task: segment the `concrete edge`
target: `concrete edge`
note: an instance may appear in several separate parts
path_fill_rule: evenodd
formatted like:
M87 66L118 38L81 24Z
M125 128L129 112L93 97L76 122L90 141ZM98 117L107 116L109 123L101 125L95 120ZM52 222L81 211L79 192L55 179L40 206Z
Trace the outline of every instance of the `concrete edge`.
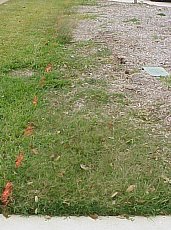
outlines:
M51 217L53 218L47 217L32 216L28 217L14 216L14 215L7 219L0 214L0 230L21 230L25 229L26 230L58 230L56 229L65 230L117 230L115 229L122 230L171 230L171 216L166 216L148 217L150 218L142 217L134 217L129 220L121 217L111 217L113 216L105 217L100 217L95 220L89 217Z

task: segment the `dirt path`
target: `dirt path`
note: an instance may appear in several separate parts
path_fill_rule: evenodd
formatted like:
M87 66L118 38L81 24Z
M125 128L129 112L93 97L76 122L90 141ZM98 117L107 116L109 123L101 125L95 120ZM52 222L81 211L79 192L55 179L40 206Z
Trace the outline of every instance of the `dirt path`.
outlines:
M170 112L171 106L171 92L167 86L158 79L146 75L142 70L142 66L162 66L169 72L171 72L171 20L171 8L152 6L144 4L136 4L118 3L110 1L100 1L96 6L84 6L79 8L79 12L90 16L94 14L94 19L90 19L82 20L75 31L74 35L75 41L92 41L105 44L112 54L113 59L117 58L120 63L120 71L114 69L112 65L103 66L97 71L92 74L93 78L105 78L108 83L107 90L111 92L122 92L128 97L131 102L130 109L137 109L146 114L146 117L152 117L156 122L156 126L161 127L166 126L169 132L171 121L171 116Z

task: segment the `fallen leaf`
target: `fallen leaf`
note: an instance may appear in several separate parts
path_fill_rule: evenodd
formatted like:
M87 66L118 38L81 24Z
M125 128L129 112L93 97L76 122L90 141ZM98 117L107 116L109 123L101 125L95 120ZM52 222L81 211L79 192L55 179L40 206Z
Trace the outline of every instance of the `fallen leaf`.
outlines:
M168 183L171 184L171 179L163 175L161 177L164 181L164 183Z
M46 68L45 67L45 72L47 72L47 73L52 71L52 64L48 64Z
M45 218L45 220L50 220L52 217L48 215L46 215Z
M39 153L37 149L33 148L31 150L33 154L38 155Z
M116 200L113 200L112 203L112 205L115 205L116 204Z
M116 216L116 218L123 219L125 219L133 221L135 219L131 218L128 214L124 214L122 215Z
M119 215L115 217L121 219L125 219L127 218L123 215Z
M80 164L80 168L84 170L88 170L91 169L87 166L83 164Z
M64 178L65 172L66 171L63 171L59 173L58 176L62 178L63 176Z
M47 78L43 77L40 79L39 86L42 87L46 84L46 79Z
M38 203L39 199L38 200L38 196L35 196L35 203Z
M35 211L35 215L39 214L38 213L38 208L36 208Z
M2 215L6 218L9 218L10 216L9 212L7 208L8 207L3 207L2 211Z
M70 206L70 202L68 200L65 200L61 203L68 205L66 206Z
M95 220L99 219L98 218L98 215L96 214L90 214L89 217Z
M133 192L136 187L135 185L131 185L127 188L126 192Z
M38 100L37 96L34 96L33 103L34 106L37 106L38 102Z
M148 189L148 192L155 192L156 188L155 190L155 187L152 187Z
M118 194L118 192L116 192L112 194L111 198L115 198Z
M109 129L113 129L113 124L114 123L110 122L108 124Z
M24 158L24 155L22 151L17 157L16 162L15 160L15 165L17 169L21 164Z
M61 158L61 156L57 154L52 154L50 157L50 159L54 161L54 160L57 161Z
M26 183L28 184L26 185L32 185L34 183L31 181Z
M1 201L4 206L6 206L8 204L10 196L12 195L13 186L11 182L7 182L6 186L4 187L3 192L1 196Z
M31 122L30 125L29 123L27 127L24 131L24 136L29 136L33 134L34 126Z
M138 200L137 203L140 204L144 204L145 202L145 200Z

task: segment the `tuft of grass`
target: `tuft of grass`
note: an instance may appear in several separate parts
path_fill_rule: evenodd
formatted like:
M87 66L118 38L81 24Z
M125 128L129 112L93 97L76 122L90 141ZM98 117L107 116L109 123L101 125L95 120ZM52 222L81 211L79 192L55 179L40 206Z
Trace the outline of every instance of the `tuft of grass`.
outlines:
M101 89L95 89L91 88L93 89L88 89L80 91L78 95L77 93L77 97L83 97L90 102L93 102L97 107L98 103L107 103L109 100L109 96L107 92L105 90Z
M95 0L81 0L78 2L82 5L90 5L90 6L98 4L97 3L97 1Z
M81 20L94 20L98 18L98 15L90 13L86 13L88 14L77 14L77 18Z
M171 87L171 76L166 77L160 78L163 83L167 86L168 86L169 90Z

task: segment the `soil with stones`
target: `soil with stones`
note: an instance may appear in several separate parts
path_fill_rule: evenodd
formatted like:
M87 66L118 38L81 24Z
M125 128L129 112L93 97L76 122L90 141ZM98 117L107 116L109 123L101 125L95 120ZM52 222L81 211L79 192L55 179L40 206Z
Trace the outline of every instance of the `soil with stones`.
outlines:
M166 84L159 79L147 75L142 69L143 66L161 66L171 73L171 8L152 6L145 4L137 4L117 3L113 1L107 1L100 1L95 5L82 6L77 9L78 13L91 16L79 21L78 25L74 32L74 42L85 41L92 41L107 47L112 52L112 58L118 62L120 66L120 68L116 70L112 64L101 65L99 69L91 73L91 77L106 80L107 84L106 90L110 92L122 92L128 97L131 102L129 110L134 110L145 111L149 116L154 118L157 129L161 131L161 127L167 130L167 136L170 132L171 120L171 92Z

